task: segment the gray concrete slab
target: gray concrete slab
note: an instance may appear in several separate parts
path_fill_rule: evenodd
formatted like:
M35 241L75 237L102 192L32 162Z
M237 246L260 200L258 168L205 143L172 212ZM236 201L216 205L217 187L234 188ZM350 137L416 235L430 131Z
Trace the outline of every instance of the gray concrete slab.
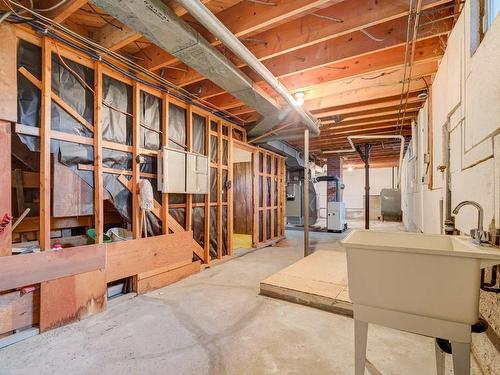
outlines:
M0 350L0 374L207 374L353 374L353 322L351 318L259 295L259 281L298 260L302 255L302 232L288 232L288 238L276 247L241 253L239 257L170 286L114 305L105 312L87 319L26 340ZM432 339L375 326L369 326L368 367L371 374L434 374L434 345ZM313 247L326 250L338 247L338 235L326 233L311 233Z

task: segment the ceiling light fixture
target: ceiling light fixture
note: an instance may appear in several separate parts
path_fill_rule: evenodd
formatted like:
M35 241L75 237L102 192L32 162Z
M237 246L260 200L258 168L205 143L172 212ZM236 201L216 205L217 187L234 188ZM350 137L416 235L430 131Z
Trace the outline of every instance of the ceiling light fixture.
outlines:
M296 104L299 106L302 106L304 103L305 93L303 91L299 91L295 93L294 96L296 100Z
M427 91L423 91L416 96L420 99L427 99L428 95Z

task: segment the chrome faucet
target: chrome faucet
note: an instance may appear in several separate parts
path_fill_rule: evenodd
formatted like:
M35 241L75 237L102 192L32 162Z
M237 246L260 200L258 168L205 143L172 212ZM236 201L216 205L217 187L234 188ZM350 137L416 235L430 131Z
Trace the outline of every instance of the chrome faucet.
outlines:
M476 229L471 229L470 234L473 239L473 243L478 244L485 243L489 242L489 233L483 230L483 209L481 205L474 201L464 201L459 203L453 211L453 215L457 215L459 211L463 206L467 205L471 205L475 207L478 211L478 221Z

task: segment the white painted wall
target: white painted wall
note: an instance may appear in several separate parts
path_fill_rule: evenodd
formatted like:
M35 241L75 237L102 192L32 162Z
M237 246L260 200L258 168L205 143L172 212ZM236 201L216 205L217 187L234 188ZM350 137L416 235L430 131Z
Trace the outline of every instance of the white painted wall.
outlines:
M343 182L345 186L343 194L343 199L346 205L346 209L363 209L364 205L365 174L364 169L354 169L350 171L344 168L343 173ZM370 195L380 195L381 189L393 187L393 168L370 168ZM395 169L394 174L394 184L397 184L397 172Z
M450 36L447 49L432 86L432 144L434 172L432 190L427 187L427 166L424 162L424 153L427 153L427 118L428 102L420 112L417 127L418 136L413 145L413 157L410 152L405 155L402 178L403 198L403 208L407 229L438 233L441 229L441 216L440 207L445 204L445 174L440 172L435 168L443 163L443 125L450 130L450 167L451 175L452 207L464 200L475 200L483 206L485 213L485 225L493 224L496 216L496 227L500 229L500 193L498 151L500 127L500 16L496 19L476 51L471 56L471 11L470 2L467 2ZM476 210L465 206L456 219L457 228L465 233L476 226L477 220Z
M480 21L474 16L475 2L467 1L461 15L449 37L448 46L432 85L431 103L433 168L434 175L431 190L427 183L428 173L424 155L427 151L427 114L429 103L420 111L416 131L417 136L412 143L413 151L406 154L402 170L402 206L405 226L409 230L440 234L446 200L445 190L446 186L445 174L437 171L436 167L444 163L443 136L443 125L450 133L451 209L464 200L475 200L484 207L484 222L486 227L500 228L500 17L496 18L477 49L472 45L477 38L472 26ZM485 374L500 373L500 362L495 348L484 335L473 335L473 351ZM500 336L500 298L481 292L480 312L489 322L496 334ZM477 225L477 211L471 207L464 207L456 217L456 228L466 234Z

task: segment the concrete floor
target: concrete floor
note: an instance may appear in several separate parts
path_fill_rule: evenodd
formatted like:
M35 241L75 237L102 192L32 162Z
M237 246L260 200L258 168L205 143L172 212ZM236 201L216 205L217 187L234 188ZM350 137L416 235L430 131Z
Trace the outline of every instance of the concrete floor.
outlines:
M351 318L259 295L259 282L302 257L302 232L288 231L286 239L276 247L241 253L235 259L209 269L171 286L118 303L111 302L108 311L80 322L54 330L0 350L0 374L218 374L353 374L353 322ZM367 374L434 374L434 344L432 339L371 325L369 331ZM342 235L324 233L311 233L312 248L327 250L339 248L337 241Z

